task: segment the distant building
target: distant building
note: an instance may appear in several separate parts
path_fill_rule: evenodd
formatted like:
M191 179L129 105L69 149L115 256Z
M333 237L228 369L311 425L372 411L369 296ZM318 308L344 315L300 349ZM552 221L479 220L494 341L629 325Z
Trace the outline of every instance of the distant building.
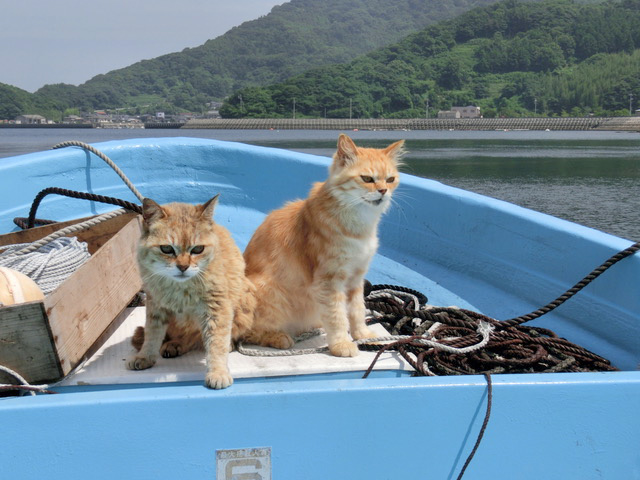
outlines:
M67 124L80 124L84 123L84 119L80 116L76 115L70 115L65 117L64 116L62 123Z
M439 111L437 115L438 120L439 119L456 119L460 118L460 112L455 110L448 110L444 111Z
M163 112L156 112L156 119L163 120L165 119L165 113Z
M480 107L474 106L470 106L462 107L454 106L451 111L455 111L459 112L459 118L481 118Z
M23 124L46 124L47 122L46 118L42 116L38 115L21 115L17 117L16 118L16 123Z

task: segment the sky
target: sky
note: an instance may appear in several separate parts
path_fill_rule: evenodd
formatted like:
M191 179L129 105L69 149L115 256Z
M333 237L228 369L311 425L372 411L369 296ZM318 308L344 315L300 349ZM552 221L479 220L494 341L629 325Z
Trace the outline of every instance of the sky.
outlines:
M0 0L0 82L32 92L46 84L65 83L78 85L99 74L125 67L144 59L149 59L201 45L207 40L218 37L233 27L268 14L273 6L283 4L285 0L27 0Z

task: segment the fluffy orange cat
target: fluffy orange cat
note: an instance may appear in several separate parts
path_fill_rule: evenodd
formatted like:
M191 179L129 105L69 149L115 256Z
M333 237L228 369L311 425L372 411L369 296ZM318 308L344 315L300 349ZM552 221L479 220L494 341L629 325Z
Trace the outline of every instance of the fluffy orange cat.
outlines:
M213 221L213 212L218 199L217 195L203 205L173 203L161 206L147 197L143 203L143 230L138 249L138 262L147 298L145 327L137 330L132 342L140 351L127 360L127 367L133 371L153 367L160 352L165 357L175 357L195 348L202 348L204 339L207 369L204 385L216 389L225 388L232 384L233 380L228 368L227 361L232 339L237 339L251 326L255 304L253 286L244 275L245 265L242 255L227 230Z
M365 322L365 311L362 282L378 246L377 229L380 218L390 205L392 193L399 184L398 162L403 150L403 141L396 142L384 149L358 148L347 135L340 135L327 181L314 185L307 199L292 202L269 214L256 231L245 250L246 274L256 287L257 302L253 328L245 337L248 342L284 349L293 346L292 336L322 326L326 332L330 353L336 356L356 356L359 350L353 340L373 337Z

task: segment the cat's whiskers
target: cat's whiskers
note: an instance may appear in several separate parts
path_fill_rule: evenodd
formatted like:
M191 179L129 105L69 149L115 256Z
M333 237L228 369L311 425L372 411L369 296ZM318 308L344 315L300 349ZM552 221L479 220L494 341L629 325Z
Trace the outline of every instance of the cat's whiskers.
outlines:
M393 206L395 211L399 211L403 216L406 224L408 218L405 211L405 207L415 208L415 205L411 205L411 197L408 195L405 196L410 200L406 200L405 198L404 192L397 192L390 198L391 206ZM404 203L402 206L400 202Z

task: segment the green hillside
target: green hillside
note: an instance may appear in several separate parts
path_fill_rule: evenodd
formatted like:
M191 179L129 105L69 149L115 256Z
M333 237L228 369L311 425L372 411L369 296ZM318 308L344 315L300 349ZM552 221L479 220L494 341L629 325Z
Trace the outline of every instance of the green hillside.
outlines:
M313 67L351 60L359 55L395 41L430 24L456 15L478 5L487 5L497 0L350 0L293 0L288 3L273 8L271 13L256 20L245 23L198 47L139 62L128 67L97 76L77 87L66 85L47 85L35 93L51 98L64 99L67 106L85 109L137 106L141 109L162 107L167 112L178 110L204 111L208 101L221 100L235 90L250 85L265 85L283 80Z
M294 98L297 116L346 118L409 117L425 117L427 101L432 114L455 105L479 104L486 116L547 114L551 115L620 114L628 112L630 94L637 99L640 91L640 0L609 1L602 3L579 3L566 0L547 0L537 3L509 0L472 10L451 20L438 23L409 36L398 43L376 50L349 63L313 69L283 82L264 87L248 87L232 93L220 112L227 117L290 117Z
M19 115L24 114L39 114L51 119L60 119L64 110L67 108L66 103L62 100L31 93L16 87L9 85L0 83L0 120L5 119L13 119Z

